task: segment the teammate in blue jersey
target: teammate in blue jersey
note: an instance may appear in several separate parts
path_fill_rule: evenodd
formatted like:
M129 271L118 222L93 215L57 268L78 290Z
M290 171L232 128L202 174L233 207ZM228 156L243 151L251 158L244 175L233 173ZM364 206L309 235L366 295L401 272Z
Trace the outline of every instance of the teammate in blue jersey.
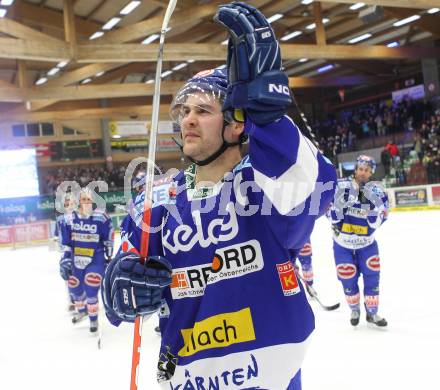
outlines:
M74 198L71 193L65 193L63 199L63 207L64 213L57 215L55 223L54 236L55 240L58 242L58 246L61 251L62 249L62 241L61 237L63 232L64 226L69 223L73 211L75 207L75 203Z
M161 389L301 389L300 369L314 324L314 316L296 276L289 249L300 249L310 235L317 217L325 212L333 196L336 177L334 168L301 133L293 121L285 115L291 101L287 76L282 72L279 47L269 23L259 11L243 2L219 7L215 19L226 27L230 34L227 67L229 77L220 69L201 72L189 80L178 92L171 106L172 117L181 127L183 153L193 164L154 189L147 262L141 265L139 256L142 230L143 195L138 197L133 215L128 216L121 225L122 248L106 270L102 292L107 316L114 325L159 311L162 337L157 376ZM239 147L249 137L249 155L242 158Z
M55 240L59 250L64 257L64 252L62 242L62 235L65 230L65 226L71 222L72 212L75 207L75 203L74 198L71 193L65 193L63 200L63 208L64 212L56 217L54 233L54 242ZM68 311L73 313L75 309L74 303L74 299L67 282L66 281L66 286L69 298Z
M114 236L114 231L111 219L105 213L92 210L92 193L86 188L80 191L79 211L73 211L69 223L65 224L62 235L63 254L60 263L60 273L63 279L68 281L69 290L73 297L76 309L78 313L71 321L76 323L88 314L90 321L90 331L94 334L98 329L98 313L99 309L98 294L106 263L110 261L112 256Z
M370 182L370 178L374 173L376 166L374 159L368 156L360 155L357 160L353 180L339 180L334 201L328 212L328 216L332 223L334 244L334 254L338 278L342 283L347 302L351 310L351 317L350 321L353 326L358 326L360 318L360 293L358 283L359 276L363 275L364 292L364 304L366 311L366 321L381 327L387 326L387 321L378 315L379 295L380 260L378 246L374 236L375 230L387 219L388 211L388 198L383 188L377 182Z

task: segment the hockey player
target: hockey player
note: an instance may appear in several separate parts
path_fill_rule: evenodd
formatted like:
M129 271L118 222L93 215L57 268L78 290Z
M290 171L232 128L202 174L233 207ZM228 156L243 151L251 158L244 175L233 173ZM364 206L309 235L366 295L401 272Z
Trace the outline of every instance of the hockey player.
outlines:
M74 299L76 309L78 313L71 321L76 323L88 314L90 321L90 332L95 333L98 329L98 312L99 308L98 293L106 264L111 260L113 248L114 234L112 221L105 213L98 211L93 211L92 204L92 192L86 188L80 191L79 210L73 212L70 223L65 225L64 233L62 234L63 254L60 264L60 273L63 279L68 281L68 285Z
M142 193L144 191L145 187L145 175L146 177L145 171L138 171L132 181L132 187L135 193L138 194Z
M65 225L69 223L71 219L72 213L75 207L75 203L74 198L71 193L66 193L63 198L63 205L64 213L60 214L56 217L54 233L54 238L58 243L59 249L62 250L62 241L61 236Z
M74 198L71 193L65 193L63 200L63 205L64 213L59 215L56 217L54 233L54 240L59 250L64 257L64 252L62 242L62 235L65 230L65 226L70 223L72 217L72 213L75 207L75 203ZM69 302L68 311L73 313L75 309L74 303L74 299L67 282L66 281L66 285L69 298Z
M350 321L353 326L358 326L360 318L360 295L358 283L358 278L362 273L364 286L364 301L367 322L383 327L387 326L387 321L378 315L380 262L378 245L374 237L375 230L387 219L388 211L388 199L384 190L376 183L370 181L371 176L375 173L376 164L373 158L362 154L357 160L353 180L339 180L334 201L328 213L333 227L334 253L337 275L343 287L347 302L351 310L351 317Z
M336 177L334 168L301 133L291 119L285 115L291 101L287 76L282 72L279 46L272 29L264 16L251 6L243 3L220 6L215 18L230 32L228 63L229 80L220 69L202 72L189 80L177 94L172 104L171 114L181 127L183 152L194 164L154 190L147 262L141 265L139 253L142 231L142 195L137 202L138 214L127 217L121 225L122 249L108 267L103 283L104 303L109 320L116 325L123 321L134 321L136 316L146 316L159 310L162 339L158 368L158 379L162 389L253 388L297 390L301 388L300 368L314 323L313 313L295 274L289 248L300 249L311 232L316 218L326 210L332 197ZM249 155L242 158L239 147L249 137Z

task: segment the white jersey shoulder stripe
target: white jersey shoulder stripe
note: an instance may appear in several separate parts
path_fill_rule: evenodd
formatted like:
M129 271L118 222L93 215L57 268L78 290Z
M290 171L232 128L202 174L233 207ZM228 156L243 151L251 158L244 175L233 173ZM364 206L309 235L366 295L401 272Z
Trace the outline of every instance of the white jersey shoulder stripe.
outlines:
M318 168L317 151L316 147L306 140L295 125L295 129L299 134L299 142L296 162L285 172L278 179L273 179L266 176L254 168L254 174L255 180L260 187L280 214L284 215L287 214L297 206L304 202L311 194L315 187L318 176Z

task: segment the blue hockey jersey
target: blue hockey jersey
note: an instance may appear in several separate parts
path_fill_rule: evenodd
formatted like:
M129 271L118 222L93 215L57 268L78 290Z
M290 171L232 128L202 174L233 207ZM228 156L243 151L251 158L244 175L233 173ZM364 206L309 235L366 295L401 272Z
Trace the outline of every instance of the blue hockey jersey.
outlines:
M106 213L95 211L88 217L81 217L79 213L75 211L65 218L65 223L60 224L61 229L61 241L64 252L71 252L70 255L72 257L74 266L79 269L84 269L94 261L104 263L104 254L111 258L114 242L114 232L112 220Z
M158 379L163 389L285 389L300 367L310 335L314 328L314 316L295 274L289 251L294 248L301 248L313 229L316 218L325 212L333 196L336 177L334 168L300 132L288 116L263 128L247 122L244 129L249 136L249 153L222 181L211 187L201 188L195 185L196 166L192 165L166 182L154 188L149 254L165 256L173 266L172 285L164 292L164 303L159 313L162 339L158 368ZM121 226L122 250L138 252L140 246L143 199L143 195L137 198L134 212L124 220Z
M55 222L54 237L54 238L58 240L59 250L63 251L62 239L62 235L64 234L66 227L66 225L70 224L72 219L72 213L70 212L57 215Z
M385 191L379 183L370 181L367 185L369 188L370 197L373 202L369 202L362 204L358 196L358 190L352 179L342 179L338 181L336 192L340 194L345 193L345 197L348 207L344 208L343 213L337 211L337 207L333 203L327 214L327 215L333 225L333 238L335 242L343 247L350 249L357 249L366 247L372 244L375 239L374 234L377 228L387 219L389 206L388 197Z

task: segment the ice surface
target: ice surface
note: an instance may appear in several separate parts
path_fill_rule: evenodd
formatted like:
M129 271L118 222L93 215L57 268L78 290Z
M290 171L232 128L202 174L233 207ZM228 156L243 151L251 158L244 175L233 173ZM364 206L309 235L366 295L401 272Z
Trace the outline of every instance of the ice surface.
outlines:
M349 323L349 310L345 303L341 287L336 278L329 225L325 219L319 220L312 237L316 289L323 303L330 304L341 301L341 308L332 312L324 312L315 302L311 302L316 315L316 330L303 367L303 390L389 390L440 389L440 298L438 282L440 271L440 211L426 211L422 212L392 213L389 220L377 233L381 259L381 295L379 313L389 321L388 330L374 329L366 325L364 312L359 326L354 330ZM35 247L16 250L8 249L0 250L1 279L0 286L1 305L0 356L0 389L5 390L101 390L129 390L131 360L132 326L123 324L117 329L103 319L103 347L98 351L96 337L89 334L88 319L77 325L71 325L71 317L66 311L67 299L66 289L58 273L58 253L48 251L47 247ZM144 324L139 390L156 390L155 371L159 338L153 331L158 322L155 316Z

